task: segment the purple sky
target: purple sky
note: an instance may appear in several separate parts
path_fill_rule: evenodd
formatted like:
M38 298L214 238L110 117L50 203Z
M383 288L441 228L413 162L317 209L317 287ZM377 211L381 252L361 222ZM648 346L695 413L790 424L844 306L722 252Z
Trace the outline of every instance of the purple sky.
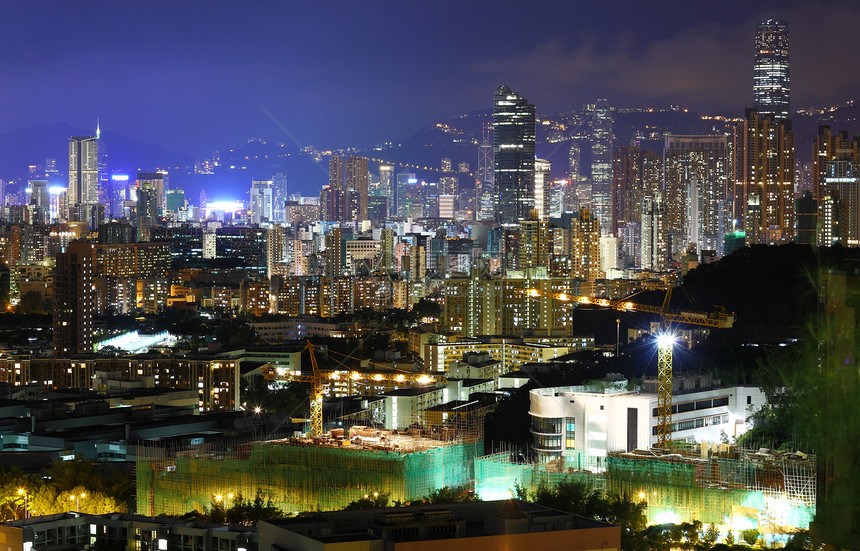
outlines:
M85 128L100 116L103 126L135 138L199 156L254 136L323 147L362 146L405 137L435 120L491 106L493 88L503 82L524 95L545 114L580 108L583 103L600 96L619 106L681 104L697 110L727 110L740 113L751 104L752 49L755 21L769 16L790 21L793 107L834 104L855 98L860 82L853 42L860 13L858 2L744 1L699 2L469 1L334 2L270 1L69 2L64 1L4 2L0 11L0 94L4 108L0 120L0 133L40 123L66 122Z

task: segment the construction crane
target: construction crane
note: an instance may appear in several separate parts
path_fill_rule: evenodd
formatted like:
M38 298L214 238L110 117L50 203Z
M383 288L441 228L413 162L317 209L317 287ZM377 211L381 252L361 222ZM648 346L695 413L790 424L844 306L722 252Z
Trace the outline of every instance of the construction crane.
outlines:
M697 312L670 312L669 308L672 296L673 286L669 285L660 307L635 303L630 300L635 294L620 300L583 296L573 297L577 302L584 305L590 304L622 311L631 311L658 314L661 320L661 328L657 336L658 362L657 447L664 449L668 447L671 441L672 392L673 388L672 377L673 350L675 338L671 331L672 324L684 324L715 328L731 328L734 321L734 315L726 313L724 308L717 307L714 312L706 314Z
M319 369L315 354L315 346L309 340L301 352L309 351L312 370L310 375L290 374L290 381L310 383L311 387L310 398L310 435L315 436L322 435L323 419L323 399L328 387L325 377Z
M420 385L425 385L440 382L446 382L444 376L405 372L361 372L350 369L337 359L333 360L345 368L341 370L320 370L315 354L316 347L308 340L306 345L300 352L309 351L312 370L309 375L288 371L275 363L267 363L260 367L265 378L271 381L278 380L307 383L311 384L309 417L310 425L309 435L314 436L323 435L323 399L329 392L332 383L343 381L349 385L363 383L381 383L387 381L397 385L410 383ZM342 355L349 359L358 359L347 355Z

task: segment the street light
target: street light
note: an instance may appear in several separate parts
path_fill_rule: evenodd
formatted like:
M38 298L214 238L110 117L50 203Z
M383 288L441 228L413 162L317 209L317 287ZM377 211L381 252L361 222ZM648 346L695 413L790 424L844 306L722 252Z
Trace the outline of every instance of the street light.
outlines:
M81 494L76 494L68 496L70 500L74 500L76 503L76 512L80 512L80 501L81 499L86 497L86 493L82 492Z
M24 518L27 519L28 517L28 495L25 488L20 488L16 491L19 495L23 496L24 500Z

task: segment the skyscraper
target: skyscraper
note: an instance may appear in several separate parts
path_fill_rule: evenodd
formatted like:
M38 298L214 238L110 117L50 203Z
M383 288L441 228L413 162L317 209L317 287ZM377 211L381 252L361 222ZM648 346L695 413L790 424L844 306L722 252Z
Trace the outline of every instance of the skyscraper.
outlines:
M733 165L734 218L745 232L748 244L785 242L792 239L794 234L794 136L790 129L790 121L778 122L770 117L761 117L754 109L747 109L744 121L737 124L734 134Z
M591 168L592 180L592 213L599 221L602 235L607 236L611 234L613 223L612 195L613 181L613 117L610 107L606 99L599 99L594 105L590 106L591 115L590 119L592 160Z
M150 230L157 225L159 216L163 210L164 184L164 174L157 172L155 173L138 173L137 184L137 198L136 221L137 234L140 241L148 241L150 237Z
M275 220L273 207L274 197L273 181L269 180L263 181L252 181L250 193L250 199L251 223L256 225L272 223Z
M691 243L696 244L698 250L716 250L722 255L723 236L729 224L725 215L729 154L728 139L722 135L672 135L665 138L664 156L667 223L672 239L670 252L676 255L685 252Z
M93 320L96 308L96 294L94 282L94 247L92 243L81 241L76 241L69 244L67 252L57 254L54 278L53 323L53 348L55 357L67 357L73 354L85 354L93 352Z
M755 53L753 95L753 105L760 116L769 116L778 121L787 120L790 116L790 87L788 23L783 21L768 19L758 23L755 38Z
M594 218L588 209L582 208L571 222L571 248L572 266L571 277L593 284L598 279L602 279L605 275L600 269L600 221Z
M367 220L368 177L368 159L364 157L354 156L343 157L335 155L330 159L329 210L327 220L345 221L362 220Z
M535 106L505 85L496 88L494 96L494 141L493 152L495 196L497 201L495 216L496 222L502 224L516 224L519 220L530 219L534 204L534 181L536 136L535 131Z
M534 194L535 210L537 214L537 219L546 221L549 217L550 205L551 169L551 162L544 159L535 159L535 171Z
M68 220L89 222L90 212L94 206L99 204L98 189L99 184L98 177L99 170L98 137L75 137L69 138L69 184L67 194L68 211L66 215Z
M612 219L612 233L618 235L619 228L625 227L627 223L632 221L638 223L641 217L641 207L644 188L642 181L642 151L638 145L620 147L614 153L613 176L614 180L613 191L613 205L614 215Z
M273 220L279 222L284 222L284 211L285 203L288 198L288 184L286 172L278 172L272 176L272 211Z

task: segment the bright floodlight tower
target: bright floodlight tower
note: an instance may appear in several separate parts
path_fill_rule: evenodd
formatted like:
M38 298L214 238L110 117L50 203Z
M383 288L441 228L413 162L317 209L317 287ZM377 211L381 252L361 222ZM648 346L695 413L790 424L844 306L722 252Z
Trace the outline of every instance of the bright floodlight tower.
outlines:
M658 396L657 415L658 419L657 428L657 447L661 449L667 449L671 442L672 398L672 371L674 336L666 327L661 333L657 335L658 361Z

